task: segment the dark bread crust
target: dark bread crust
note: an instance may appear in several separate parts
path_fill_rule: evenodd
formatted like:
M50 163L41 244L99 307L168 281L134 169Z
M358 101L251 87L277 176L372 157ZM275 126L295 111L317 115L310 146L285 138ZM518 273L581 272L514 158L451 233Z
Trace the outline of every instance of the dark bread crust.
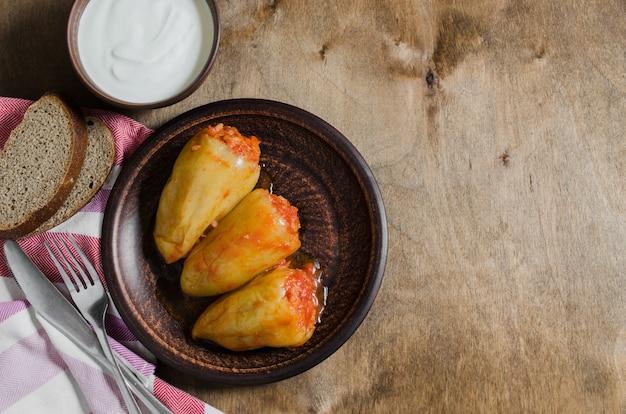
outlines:
M32 212L28 217L15 227L9 228L0 228L0 237L8 239L17 239L28 235L34 231L43 223L49 219L61 206L70 193L82 168L88 144L88 132L83 115L79 107L73 102L67 98L55 93L47 93L39 99L49 99L56 100L59 105L63 108L70 121L70 126L73 139L71 140L70 153L70 159L61 182L55 191L51 200L39 209ZM6 145L20 145L20 143L12 143L10 138ZM21 122L29 122L26 118Z

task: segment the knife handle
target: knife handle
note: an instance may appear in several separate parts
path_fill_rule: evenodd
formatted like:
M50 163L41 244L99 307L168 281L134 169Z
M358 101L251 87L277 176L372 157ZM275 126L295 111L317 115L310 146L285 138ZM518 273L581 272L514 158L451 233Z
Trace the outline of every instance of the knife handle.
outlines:
M172 414L172 411L167 408L162 402L155 397L153 393L148 390L146 385L139 380L138 375L141 375L124 358L115 353L115 357L122 372L125 381L133 392L141 401L146 407L150 409L152 413L167 414Z

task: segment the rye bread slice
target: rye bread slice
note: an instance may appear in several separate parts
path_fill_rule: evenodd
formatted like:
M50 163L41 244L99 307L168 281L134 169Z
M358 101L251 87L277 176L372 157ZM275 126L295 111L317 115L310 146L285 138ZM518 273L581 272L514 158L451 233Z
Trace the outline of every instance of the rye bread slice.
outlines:
M0 155L0 237L17 239L31 233L50 218L58 210L70 193L77 179L82 167L88 143L88 134L86 124L81 112L75 105L58 95L49 93L43 96L28 108L21 123L12 131Z
M55 214L28 236L46 231L60 224L70 218L91 200L99 190L106 180L114 164L115 152L115 144L113 134L103 122L94 117L87 117L86 122L88 133L88 145L82 169L72 190L63 204Z

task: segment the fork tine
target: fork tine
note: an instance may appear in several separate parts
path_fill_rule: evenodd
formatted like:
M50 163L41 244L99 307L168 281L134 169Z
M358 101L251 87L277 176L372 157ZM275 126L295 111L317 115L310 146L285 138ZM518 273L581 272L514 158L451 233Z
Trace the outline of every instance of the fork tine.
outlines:
M78 258L76 254L72 251L66 242L62 239L60 239L61 244L63 245L68 254L66 258L63 254L62 257L65 261L66 265L69 266L70 271L77 277L79 278L85 289L90 285L93 285L93 281L91 277L86 274L82 265L81 267L81 262ZM88 261L85 260L84 254L79 255L84 259L83 264L85 265ZM79 249L78 248L75 243L73 243L75 248ZM73 262L70 266L69 261ZM76 272L77 269L78 275ZM61 251L59 248L59 252Z
M75 239L72 235L68 235L68 238L73 245L76 251L82 260L83 264L90 276L91 280L93 284L97 283L100 279L98 274L96 270L93 266L91 262L86 256L82 249L78 245Z
M51 243L54 247L57 252L56 254L54 253L48 243L49 242L44 242L44 245L58 270L64 282L70 291L71 292L77 292L80 288L75 279L69 276L65 269L61 264L57 258L57 254L63 260L70 273L74 275L67 261L61 253L58 245L51 241Z

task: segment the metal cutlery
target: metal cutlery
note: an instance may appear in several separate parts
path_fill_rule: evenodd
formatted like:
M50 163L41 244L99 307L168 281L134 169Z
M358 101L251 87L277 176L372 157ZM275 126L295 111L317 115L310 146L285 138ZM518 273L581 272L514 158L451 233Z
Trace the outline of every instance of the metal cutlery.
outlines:
M106 374L113 376L114 369L111 363L107 360L95 335L85 320L77 310L34 264L15 241L6 239L4 249L8 265L16 281L39 316L71 340L95 362ZM150 392L145 377L120 356L115 355L123 372L126 382L148 410L154 413L171 414L170 410Z
M66 285L75 304L84 317L92 326L107 359L114 365L113 374L128 410L133 414L139 414L140 411L124 380L107 338L105 326L105 318L108 305L108 297L98 274L71 236L69 238L76 252L75 254L64 241L60 242L67 253L67 257L59 244L51 243L56 253L51 248L48 243L44 243L47 250L60 273ZM83 266L87 273L83 270Z

